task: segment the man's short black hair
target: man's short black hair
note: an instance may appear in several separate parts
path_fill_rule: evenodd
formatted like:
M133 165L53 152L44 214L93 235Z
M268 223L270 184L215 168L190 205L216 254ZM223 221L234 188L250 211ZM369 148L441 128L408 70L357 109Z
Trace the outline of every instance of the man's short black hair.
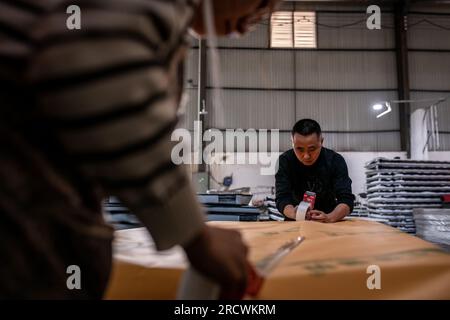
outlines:
M312 134L315 133L319 136L321 135L321 128L318 122L314 120L310 119L303 119L298 121L297 121L292 130L292 135L293 137L295 133L301 134L299 135L307 136Z

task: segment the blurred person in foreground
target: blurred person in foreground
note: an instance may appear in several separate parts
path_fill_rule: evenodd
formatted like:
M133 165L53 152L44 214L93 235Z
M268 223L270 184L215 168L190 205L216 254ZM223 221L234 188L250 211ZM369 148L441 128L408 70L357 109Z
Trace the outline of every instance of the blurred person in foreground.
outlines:
M242 293L246 286L247 248L237 231L209 227L204 222L204 217L184 167L175 165L171 160L171 134L177 123L177 112L182 90L182 64L187 48L186 34L189 28L202 37L206 33L201 0L92 0L86 1L40 0L0 1L0 254L2 258L0 269L0 298L102 298L111 270L113 229L103 221L100 201L106 196L115 195L145 224L159 251L181 244L192 266L221 285L224 291L235 295ZM241 33L271 12L276 1L246 0L223 1L212 0L215 28L218 35ZM81 30L71 30L66 26L68 5L78 5L81 10ZM66 269L71 265L78 265L81 271L81 290L68 290Z

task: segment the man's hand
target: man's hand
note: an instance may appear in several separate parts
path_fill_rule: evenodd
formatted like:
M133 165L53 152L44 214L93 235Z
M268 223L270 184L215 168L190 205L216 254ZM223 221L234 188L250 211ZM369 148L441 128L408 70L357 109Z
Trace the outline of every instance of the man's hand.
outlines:
M247 277L248 263L247 259L248 247L245 245L239 232L234 230L230 230L205 226L199 235L184 247L189 260L196 269L219 284L223 292L232 297L241 296L245 291L247 284Z
M295 220L296 218L296 214L297 206L295 207L292 205L286 205L284 209L283 210L283 214L287 217Z
M294 207L293 205L289 205L285 206L283 213L286 217L296 220L296 216L298 207L298 205ZM305 220L311 220L311 215L310 211L308 211L305 216Z
M309 212L311 220L319 222L328 223L330 223L335 222L331 215L329 215L319 210L311 210Z

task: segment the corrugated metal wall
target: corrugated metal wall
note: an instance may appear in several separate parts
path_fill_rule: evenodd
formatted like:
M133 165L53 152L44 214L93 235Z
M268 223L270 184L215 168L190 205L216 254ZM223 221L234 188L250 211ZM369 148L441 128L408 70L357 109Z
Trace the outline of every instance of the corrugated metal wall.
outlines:
M438 124L440 132L440 148L437 150L450 150L450 13L450 9L441 8L438 10L432 10L424 6L414 6L409 17L409 23L415 26L408 31L411 99L437 99L441 97L449 97L448 100L439 105L438 110ZM421 103L412 105L412 110L421 107L427 106L427 104ZM420 12L431 12L428 14L418 13Z
M296 120L306 117L314 118L319 121L325 133L326 146L342 151L400 151L399 115L397 110L378 120L370 107L377 101L397 99L397 89L393 16L392 11L382 9L382 30L367 30L365 7L346 6L342 7L318 5L307 6L296 3L296 10L315 10L317 14L318 50L269 49L269 27L267 21L258 24L256 30L239 39L219 39L219 53L222 70L223 100L223 111L218 107L213 98L211 80L208 76L207 105L207 127L223 129L230 128L281 129L280 147L283 151L290 148L289 131ZM418 25L409 30L410 58L412 98L447 94L450 87L450 59L448 52L433 52L415 51L414 49L450 49L450 31L436 28L430 25ZM190 99L186 109L187 115L182 125L192 130L197 110L197 97L196 93L198 52L195 46L190 52L186 67L186 84ZM449 109L441 108L440 130L450 130ZM449 16L428 16L429 19L438 19L440 24L449 24ZM449 150L450 135L443 137L441 146L443 150ZM294 3L285 2L282 6L288 10L294 9ZM419 15L412 15L411 19L420 19ZM346 24L354 24L346 27L335 28ZM429 92L429 90L442 90L442 92Z

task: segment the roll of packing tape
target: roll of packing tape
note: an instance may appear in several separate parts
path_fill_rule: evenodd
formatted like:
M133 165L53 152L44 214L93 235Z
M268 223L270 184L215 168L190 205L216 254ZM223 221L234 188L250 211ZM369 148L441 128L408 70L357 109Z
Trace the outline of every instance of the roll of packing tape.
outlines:
M310 203L308 202L303 201L298 205L296 213L296 221L302 221L306 219L306 215L307 213L310 209Z
M220 293L220 286L199 272L191 266L184 272L182 277L178 288L177 295L177 300L215 300L219 299Z

